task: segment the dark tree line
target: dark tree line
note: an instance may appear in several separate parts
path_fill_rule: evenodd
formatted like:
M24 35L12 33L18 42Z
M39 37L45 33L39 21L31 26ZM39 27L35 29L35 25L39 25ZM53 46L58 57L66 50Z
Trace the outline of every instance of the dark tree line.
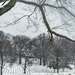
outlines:
M68 63L71 63L75 61L75 43L62 38L55 37L55 40L53 42L49 41L49 37L48 35L44 33L39 35L36 37L32 39L26 36L22 35L13 36L9 34L5 34L4 32L0 31L0 51L1 69L2 71L3 65L4 64L7 62L12 63L10 64L16 63L17 59L20 61L17 63L22 64L22 57L25 61L24 68L24 72L25 74L26 70L27 63L30 58L34 58L36 59L38 58L40 60L39 65L45 65L43 66L48 65L50 68L53 67L55 71L56 68L58 73L59 71L60 70L58 69L63 68L64 71L64 68L68 68L72 69L68 66Z

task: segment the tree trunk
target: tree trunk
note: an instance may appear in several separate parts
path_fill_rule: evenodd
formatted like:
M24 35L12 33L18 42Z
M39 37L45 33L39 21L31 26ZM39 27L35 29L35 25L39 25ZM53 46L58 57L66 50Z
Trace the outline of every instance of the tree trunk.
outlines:
M3 56L1 56L1 75L2 75L3 63ZM2 55L2 54L1 53L1 55Z
M46 64L45 59L45 53L43 48L43 66L47 65Z
M19 52L19 64L21 64L21 49Z
M58 62L59 60L57 55L56 60L56 61L57 73L59 73L59 68L58 64L60 64Z
M26 68L27 56L25 59L24 71L24 75L26 72Z
M43 66L45 66L46 65L45 58L43 58Z
M42 61L40 56L40 65L42 65Z
M1 59L1 75L2 75L3 63L3 58L2 47L2 42L0 42L0 47Z

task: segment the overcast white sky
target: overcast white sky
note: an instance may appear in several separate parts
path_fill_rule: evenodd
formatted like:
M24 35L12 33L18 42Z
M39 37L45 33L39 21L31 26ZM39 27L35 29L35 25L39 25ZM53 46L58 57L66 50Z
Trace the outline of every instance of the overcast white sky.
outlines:
M39 30L38 28L37 30L35 26L29 27L27 30L27 26L28 26L26 22L27 21L26 18L23 18L22 20L17 23L17 24L6 27L2 28L0 27L0 30L4 31L5 33L9 33L13 35L24 35L28 36L32 38L35 37L41 33L47 33L46 27L43 25L40 27L39 26ZM8 22L12 23L16 18L15 19L13 14L16 13L18 18L19 15L19 17L23 15L20 14L31 14L27 11L23 10L23 6L26 6L20 3L20 6L19 3L17 3L14 8L13 8L8 12L1 16L0 17L0 26L3 26L7 24Z
M36 21L39 26L38 27L37 25L38 31L34 25L32 26L31 24L31 26L28 30L26 27L28 26L26 17L19 21L17 24L13 25L3 28L0 27L0 30L4 31L5 33L9 33L15 35L24 35L28 36L32 38L35 37L41 33L47 33L47 29L46 28L42 22L42 19L41 19L39 14L38 13L37 11L36 14L37 12L37 16L39 16L37 20L34 19L34 21ZM15 14L18 18L19 17L23 16L24 13L26 15L32 13L27 10L33 11L33 9L31 10L32 9L28 9L27 6L23 4L19 3L18 3L14 6L16 7L14 7L9 11L3 15L1 16L0 17L0 26L3 26L10 22L11 24L14 20L15 22L16 17L15 19ZM47 11L46 14L48 16L46 16L51 27L51 28L61 25L62 22L60 18L61 18L59 14L58 15L57 11L53 12L55 10L50 9L51 10L48 14L49 8L48 10L45 11ZM55 31L59 33L64 35L65 33L65 35L70 37L71 38L74 38L74 36L72 37L73 36L71 35L75 35L75 33L70 34L72 33L68 33L63 29L55 29ZM36 15L35 13L32 17L36 18L35 17L35 15ZM27 9L23 9L23 7L26 7ZM31 7L33 8L35 7Z

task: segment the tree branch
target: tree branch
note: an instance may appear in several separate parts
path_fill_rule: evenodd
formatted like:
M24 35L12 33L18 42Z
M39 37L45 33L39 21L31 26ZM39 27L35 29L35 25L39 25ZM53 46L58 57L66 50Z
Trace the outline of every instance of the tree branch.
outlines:
M19 18L13 22L8 24L5 26L0 26L2 28L3 28L14 25L23 18L25 17L29 17L34 14L35 10L36 12L36 6L33 11L28 15L24 15Z
M0 16L7 12L8 11L13 7L14 7L14 6L16 2L16 0L10 0L10 2L2 8L0 8Z
M22 0L16 0L19 2L26 4L32 5L38 7L39 7L39 4L38 4L34 2Z
M52 33L53 34L60 37L64 38L70 41L75 42L75 40L73 40L69 38L68 37L57 33L51 30L51 29L48 23L43 9L42 6L38 8L40 9L44 22L46 27L49 33L51 33L51 41L52 41L53 37Z
M44 6L48 6L52 8L59 9L63 9L68 12L68 13L74 17L75 17L75 14L74 14L68 9L64 6L56 6L48 4L44 4Z
M75 42L75 40L73 40L63 35L61 35L51 30L51 29L47 21L43 8L43 6L47 6L57 9L63 9L68 12L68 13L74 17L75 17L75 15L65 7L63 6L58 6L60 7L57 6L46 4L45 3L40 5L41 4L38 4L34 2L22 0L10 0L10 2L2 8L0 8L0 15L1 15L8 11L15 5L16 1L19 2L26 4L32 5L38 7L39 7L40 10L43 18L43 20L47 29L48 29L48 32L51 33L52 37L53 35L52 34L56 35L57 36L62 37L69 40L73 42ZM1 3L2 0L0 0Z
M75 42L75 40L73 40L69 38L68 37L57 33L53 31L52 30L52 34L53 34L60 37L64 38L70 41Z
M4 1L5 0L0 0L0 3Z

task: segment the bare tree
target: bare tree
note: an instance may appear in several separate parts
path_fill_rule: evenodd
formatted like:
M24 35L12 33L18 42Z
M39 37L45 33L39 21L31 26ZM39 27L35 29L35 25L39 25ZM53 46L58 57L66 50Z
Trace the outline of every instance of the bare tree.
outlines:
M14 47L16 50L16 54L19 54L19 64L21 64L21 58L23 54L24 56L24 51L26 44L26 42L30 39L28 37L24 36L17 35L16 37L13 37L14 43L13 42L14 46Z
M72 60L73 53L72 52L73 49L72 42L65 39L61 39L63 38L59 39L61 48L62 49L64 54L63 59L64 57L64 61L65 65L64 63L64 68L67 67L65 68L69 68L68 63L69 62Z
M0 55L1 59L1 69L0 67L1 71L1 75L2 75L3 63L3 57L2 46L2 42L0 42L0 49L1 57Z
M1 69L0 67L1 71L1 75L4 73L2 73L3 67L3 47L2 49L3 45L4 38L4 34L1 30L0 32L0 51L1 63Z
M1 3L3 2L2 6L3 4L4 6L2 7L4 8L0 8L0 15L2 15L8 11L13 7L15 6L16 2L20 2L24 4L26 4L30 6L31 5L35 7L36 9L37 7L40 12L43 23L46 27L48 32L50 33L51 39L50 37L51 41L53 39L53 35L54 35L65 38L71 41L75 42L75 40L71 39L68 37L64 35L57 33L55 29L55 31L53 30L52 29L50 24L50 20L49 22L48 19L46 18L48 18L46 14L47 14L46 11L48 10L52 11L51 10L55 12L55 10L58 15L59 13L61 18L62 17L62 19L61 19L63 24L61 25L59 25L53 28L53 29L58 28L62 29L62 25L65 29L63 30L70 31L71 33L71 28L70 30L68 29L72 27L70 26L74 24L74 21L73 21L75 17L75 15L72 11L74 11L75 10L74 7L74 3L73 5L74 0L70 1L71 0L53 0L55 1L49 0L51 1L45 0L41 0L37 1L37 0L36 1L32 0L28 1L30 0L9 0L7 4L5 5L4 4L7 2L7 0L3 1L5 0L0 0L0 4ZM29 15L27 15L29 19L33 22L34 25L36 23L32 20L31 15L37 10L35 9L33 13ZM17 20L13 22L16 23L16 21L18 21L22 18L26 16L26 15L23 16ZM71 11L70 9L72 7L73 7ZM48 16L52 14L53 13L49 14Z
M49 49L50 51L49 46L50 48L49 43L48 36L44 33L42 34L40 34L40 35L36 37L37 38L33 40L35 40L35 45L33 45L37 48L34 50L34 55L38 58L40 59L40 66L41 64L46 65L47 63L47 59L50 54L49 53Z

